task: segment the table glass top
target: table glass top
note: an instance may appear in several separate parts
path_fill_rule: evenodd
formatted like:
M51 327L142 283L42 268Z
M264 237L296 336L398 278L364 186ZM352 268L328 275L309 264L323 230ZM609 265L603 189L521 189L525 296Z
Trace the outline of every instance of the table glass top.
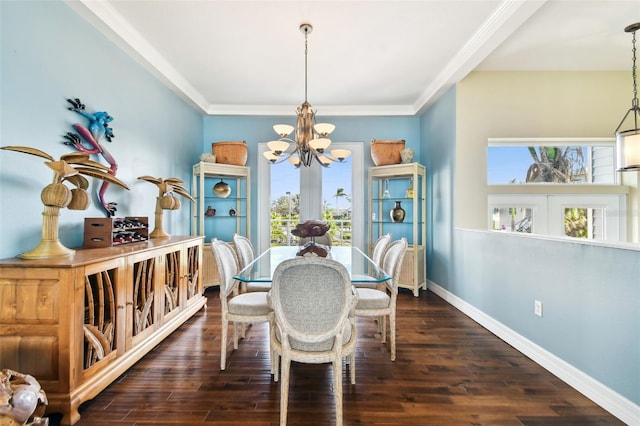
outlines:
M391 278L376 264L369 257L356 247L346 246L336 246L330 248L328 257L341 263L345 266L351 277L352 283L363 282L382 282ZM287 259L294 258L299 249L297 246L284 246L280 247L272 247L268 249L245 268L237 274L234 278L243 282L271 282L273 273L278 264Z

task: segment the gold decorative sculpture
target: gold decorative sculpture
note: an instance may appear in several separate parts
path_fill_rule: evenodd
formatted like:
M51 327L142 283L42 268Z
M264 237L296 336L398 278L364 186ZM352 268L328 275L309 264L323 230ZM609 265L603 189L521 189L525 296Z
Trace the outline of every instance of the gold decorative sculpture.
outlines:
M89 205L89 197L87 192L88 182L84 175L92 177L118 185L128 190L128 186L112 175L108 173L109 167L89 159L89 154L78 152L62 155L58 161L48 154L38 149L21 146L5 146L0 149L20 152L38 156L49 160L43 163L53 170L54 174L52 183L46 186L41 193L41 199L44 205L42 232L42 238L37 247L30 251L20 254L19 257L27 259L40 259L72 255L75 251L64 246L59 240L58 234L59 226L59 209L68 208L74 210L85 210ZM68 181L77 188L71 189L63 183Z
M174 210L179 209L181 204L178 198L173 194L179 194L193 201L195 201L183 185L183 180L173 177L165 179L148 176L142 176L137 179L148 181L155 184L159 189L159 194L156 200L155 219L155 225L154 229L149 236L150 238L169 237L170 235L163 230L163 209Z

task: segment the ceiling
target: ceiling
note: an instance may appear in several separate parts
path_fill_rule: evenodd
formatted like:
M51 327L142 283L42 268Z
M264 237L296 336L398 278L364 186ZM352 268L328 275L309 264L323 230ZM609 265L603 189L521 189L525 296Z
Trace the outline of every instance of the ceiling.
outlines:
M234 0L66 0L71 7L157 76L169 87L204 114L263 115L292 115L304 99L305 89L304 35L298 30L301 23L311 23L314 28L308 39L308 100L321 115L393 115L410 116L421 113L443 93L473 70L632 70L632 35L623 31L625 27L640 20L640 0L397 0L308 1Z

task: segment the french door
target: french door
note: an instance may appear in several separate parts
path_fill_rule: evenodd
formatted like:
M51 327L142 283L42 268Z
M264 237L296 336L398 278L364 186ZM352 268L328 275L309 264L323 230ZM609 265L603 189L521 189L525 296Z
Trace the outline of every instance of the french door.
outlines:
M345 163L336 163L325 169L315 162L309 167L294 168L287 160L274 166L265 161L262 153L268 150L265 143L259 143L257 180L258 192L258 244L260 253L271 246L271 209L272 203L285 195L290 198L299 195L299 218L301 222L310 219L323 219L323 211L327 208L343 212L350 204L351 228L351 244L363 249L364 225L361 219L363 217L364 193L363 143L333 142L331 148L349 149L352 153Z

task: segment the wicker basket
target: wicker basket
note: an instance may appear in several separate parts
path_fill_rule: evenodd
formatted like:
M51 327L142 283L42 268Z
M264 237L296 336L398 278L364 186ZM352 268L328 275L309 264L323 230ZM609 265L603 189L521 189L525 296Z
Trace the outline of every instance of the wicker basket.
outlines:
M375 140L374 138L371 142L371 156L374 164L377 166L400 164L402 160L400 152L405 148L405 140Z
M216 162L218 163L243 166L246 165L248 149L245 141L221 141L221 142L212 142L212 152L216 157Z

